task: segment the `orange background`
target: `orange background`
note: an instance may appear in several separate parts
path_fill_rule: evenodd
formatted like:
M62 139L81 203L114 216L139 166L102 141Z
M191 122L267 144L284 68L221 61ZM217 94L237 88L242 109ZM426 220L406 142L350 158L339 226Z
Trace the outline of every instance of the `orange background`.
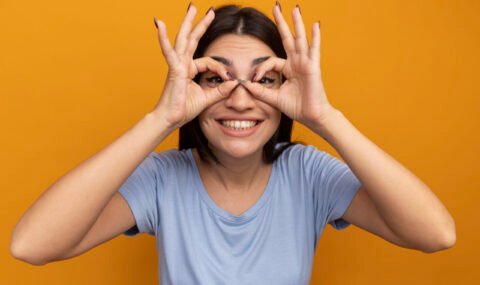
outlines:
M322 73L328 98L361 132L424 180L444 203L457 223L457 244L449 250L429 254L398 247L354 226L340 232L327 225L316 253L311 284L479 284L478 271L479 247L473 243L480 240L478 228L480 216L477 204L480 199L479 158L480 89L479 85L480 45L480 1L424 1L284 1L280 3L291 25L290 10L299 2L308 32L316 19L322 22ZM152 16L166 21L172 41L187 8L188 1L37 1L1 0L0 5L0 108L2 164L0 215L3 232L0 236L0 284L158 284L155 240L153 236L141 235L135 238L120 236L76 258L37 267L13 259L9 254L10 237L15 223L44 190L62 175L116 139L154 107L160 95L167 68L161 54ZM311 131L298 124L294 126L293 138L315 145L338 157L334 149ZM253 5L270 16L274 1L237 1L246 6ZM175 131L155 151L162 151L176 146L178 135ZM197 0L200 16L212 5L223 4L227 1L205 1Z

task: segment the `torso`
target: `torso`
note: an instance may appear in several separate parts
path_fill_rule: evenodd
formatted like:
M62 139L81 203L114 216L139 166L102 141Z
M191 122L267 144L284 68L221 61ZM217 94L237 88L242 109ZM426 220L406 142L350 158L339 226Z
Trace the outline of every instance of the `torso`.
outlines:
M263 193L265 187L259 187L255 189L254 193L243 194L239 194L235 195L226 193L224 190L216 191L217 188L209 186L208 182L205 187L209 195L219 207L232 214L236 216L240 216L254 205L259 199Z
M223 189L219 183L213 179L201 165L200 160L195 151L194 150L194 155L204 187L208 194L219 207L236 216L240 216L254 205L255 205L264 192L269 180L270 175L272 168L272 164L268 165L264 170L267 175L261 175L262 179L251 188L254 189L247 192L231 193Z

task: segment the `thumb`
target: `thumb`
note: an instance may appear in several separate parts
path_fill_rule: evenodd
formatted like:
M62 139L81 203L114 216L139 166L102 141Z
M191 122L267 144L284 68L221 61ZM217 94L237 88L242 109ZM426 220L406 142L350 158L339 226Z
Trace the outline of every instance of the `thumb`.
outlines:
M254 97L276 108L278 108L278 93L279 92L274 89L267 88L261 84L256 82L248 81L243 81L242 84Z

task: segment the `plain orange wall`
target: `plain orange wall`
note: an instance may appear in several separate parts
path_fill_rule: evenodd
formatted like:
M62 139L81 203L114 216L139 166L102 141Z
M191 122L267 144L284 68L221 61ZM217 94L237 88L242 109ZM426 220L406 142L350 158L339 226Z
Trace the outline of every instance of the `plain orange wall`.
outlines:
M308 31L315 20L321 20L323 78L328 98L360 131L426 182L454 216L457 228L457 245L446 251L429 254L398 247L354 226L338 232L329 226L325 229L316 254L311 284L480 284L477 276L480 251L473 243L480 240L478 228L480 217L476 204L480 199L478 152L480 145L478 131L480 98L479 75L480 1L404 1L306 1L299 1ZM0 5L0 107L2 167L1 189L0 284L158 284L155 240L153 236L141 235L135 238L120 236L74 259L36 267L13 259L9 254L9 243L14 224L44 190L62 175L119 137L156 104L160 95L167 68L160 51L153 21L154 16L165 21L172 40L184 15L189 1L25 1L1 0ZM315 145L338 157L334 149L316 135L300 125L295 125L293 138ZM275 1L238 1L245 6L253 5L270 15ZM162 151L176 146L178 136L176 131L155 150ZM211 6L228 2L198 0L199 16ZM284 0L280 3L286 16L297 2Z

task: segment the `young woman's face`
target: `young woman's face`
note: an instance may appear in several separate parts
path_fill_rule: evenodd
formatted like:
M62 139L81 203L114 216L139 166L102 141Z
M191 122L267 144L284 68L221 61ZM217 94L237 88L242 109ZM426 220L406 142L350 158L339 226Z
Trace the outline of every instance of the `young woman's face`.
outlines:
M209 142L209 146L217 157L223 155L236 158L243 158L256 155L263 152L263 147L279 127L281 112L277 109L257 99L245 88L239 84L231 92L227 97L205 109L199 116L200 127ZM228 34L220 37L212 43L205 51L204 56L211 57L225 65L235 79L251 80L254 75L256 66L269 57L276 55L265 43L251 36ZM204 72L201 77L199 84L203 89L214 88L223 81L218 75L212 72ZM279 73L269 70L258 82L268 88L279 88L281 84L281 78Z

